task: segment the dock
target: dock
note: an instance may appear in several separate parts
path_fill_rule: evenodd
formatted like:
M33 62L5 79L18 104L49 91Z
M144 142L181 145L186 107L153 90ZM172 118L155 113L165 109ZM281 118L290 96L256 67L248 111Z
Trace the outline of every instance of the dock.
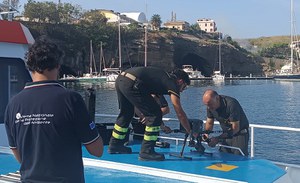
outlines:
M225 80L272 80L275 78L271 77L225 77ZM202 78L190 78L190 80L205 80L207 81L212 80L212 77L204 77Z

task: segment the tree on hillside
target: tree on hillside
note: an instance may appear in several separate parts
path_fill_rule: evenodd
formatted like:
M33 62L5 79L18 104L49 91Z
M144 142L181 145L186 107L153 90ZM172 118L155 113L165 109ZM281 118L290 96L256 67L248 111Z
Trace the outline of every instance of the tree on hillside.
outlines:
M3 4L5 5L9 5L14 8L17 9L19 8L19 0L3 0Z
M99 46L101 42L105 45L104 46L108 43L110 38L112 38L111 34L117 30L117 28L113 28L105 23L107 23L107 18L98 10L91 10L87 12L86 12L82 15L82 19L79 24L80 27L83 32L85 32L85 34L89 36L89 39L93 40L93 42Z
M191 30L196 31L200 31L201 30L199 26L199 24L195 23L196 24L192 24L190 27Z
M30 0L28 0L28 3L24 5L24 16L28 18L29 18L30 21L34 20L38 22L42 22L57 23L59 22L59 15L56 7L57 7L55 3L51 2L38 2Z
M154 14L151 19L151 21L150 21L152 26L154 30L159 30L161 26L161 22L162 23L160 15L156 14Z
M265 48L263 48L259 51L259 55L263 57L274 58L284 59L288 59L290 54L290 52L289 45L284 43L280 43L282 44L275 44L269 47Z
M87 22L94 25L106 25L107 21L107 18L98 10L91 10L87 12L85 12L82 16L83 20L81 21L86 22Z
M61 24L62 23L71 23L75 20L79 20L82 15L82 10L81 6L77 5L73 5L69 3L60 3L58 6L58 10Z
M45 19L43 10L42 3L34 2L36 1L29 0L27 4L24 5L24 16L28 18L29 18L30 21L33 21L34 20L39 22L44 19Z
M74 6L69 3L57 4L51 1L41 2L37 2L33 0L28 0L28 3L24 5L24 16L28 18L29 18L30 21L34 20L39 22L56 23L72 23L75 19L79 19L82 11L81 7L77 5Z

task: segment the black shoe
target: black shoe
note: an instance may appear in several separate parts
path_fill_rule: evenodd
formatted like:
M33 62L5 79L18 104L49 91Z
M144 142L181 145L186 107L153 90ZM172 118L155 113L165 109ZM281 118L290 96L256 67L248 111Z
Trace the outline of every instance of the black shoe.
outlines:
M111 154L131 154L132 152L131 148L130 147L122 146L124 145L116 146L111 146L111 144L108 148L108 153Z
M139 155L139 160L146 161L161 161L165 160L165 156L162 154L157 153L155 152L147 153L143 152L142 154L142 151Z

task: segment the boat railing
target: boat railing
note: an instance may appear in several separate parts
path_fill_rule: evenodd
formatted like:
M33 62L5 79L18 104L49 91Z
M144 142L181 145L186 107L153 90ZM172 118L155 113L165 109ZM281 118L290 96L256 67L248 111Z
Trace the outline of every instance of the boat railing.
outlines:
M256 124L251 124L249 125L251 133L250 134L250 156L253 157L255 156L255 151L254 153L255 145L255 133L254 135L255 129L267 129L274 130L287 131L300 132L300 128L285 127L279 126L264 125ZM159 138L164 139L166 139L175 140L177 145L178 145L179 141L183 141L185 139L180 138L176 138L160 136ZM105 117L112 118L112 117L116 118L117 116L118 115L104 114L95 114L95 117ZM231 147L220 144L219 144L216 146L223 147L224 147L236 149L240 151L242 155L244 155L241 150L241 149L235 147ZM176 118L163 118L163 121L177 121L178 123L178 119ZM215 124L219 124L219 122L215 120ZM203 120L204 123L207 121Z
M287 131L300 132L300 128L285 127L279 126L264 125L256 124L250 124L249 127L250 125L250 130L251 132L250 137L251 141L250 150L250 156L253 157L254 157L255 152L254 151L254 142L255 134L254 136L255 128L266 129L276 130Z

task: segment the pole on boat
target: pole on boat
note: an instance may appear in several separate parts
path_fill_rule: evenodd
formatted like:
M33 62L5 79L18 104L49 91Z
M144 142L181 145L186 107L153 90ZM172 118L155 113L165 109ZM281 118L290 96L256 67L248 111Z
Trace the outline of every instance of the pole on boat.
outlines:
M95 103L96 99L95 90L92 88L88 88L85 92L85 103L87 107L90 117L91 120L94 121L95 121L95 105L96 107Z

